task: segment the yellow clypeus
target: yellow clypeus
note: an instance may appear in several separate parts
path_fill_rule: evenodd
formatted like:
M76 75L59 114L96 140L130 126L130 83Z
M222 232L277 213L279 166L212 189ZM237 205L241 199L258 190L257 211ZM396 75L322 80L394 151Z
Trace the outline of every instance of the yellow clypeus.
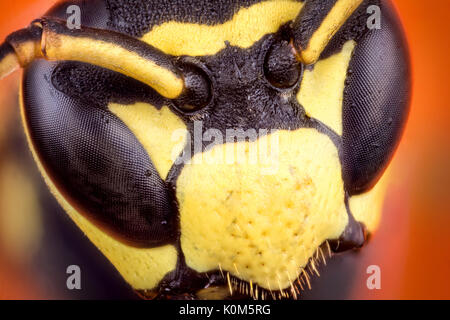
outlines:
M339 237L347 225L348 217L344 202L344 191L338 152L331 140L314 129L299 129L295 131L278 131L253 142L239 142L235 146L243 145L244 155L234 162L226 161L217 164L213 161L222 159L216 154L226 154L231 145L217 145L205 153L195 155L191 164L185 165L177 182L177 196L180 211L181 245L188 266L199 272L222 269L243 280L254 283L266 289L278 290L288 288L317 249L325 240ZM272 156L275 171L267 171L267 164L250 161L250 150L260 144L265 146L271 143L277 143L277 154Z

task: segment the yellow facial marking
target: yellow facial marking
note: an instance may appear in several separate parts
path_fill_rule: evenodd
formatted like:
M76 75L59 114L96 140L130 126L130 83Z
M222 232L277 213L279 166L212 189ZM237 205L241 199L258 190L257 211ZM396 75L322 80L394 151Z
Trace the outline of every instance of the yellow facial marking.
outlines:
M159 110L154 106L144 103L138 103L131 105L122 105L113 103L109 105L109 110L124 122L143 146L147 152L160 175L165 180L167 175L173 164L173 155L181 153L185 144L186 136L177 135L178 140L172 139L173 133L177 130L186 130L186 126L168 107L164 106Z
M224 23L212 26L177 22L171 21L155 27L141 39L168 54L175 55L187 55L194 56L213 55L225 48L225 41L229 41L230 45L244 48L248 48L267 34L276 32L282 25L296 18L303 5L302 3L286 0L273 0L269 1L264 1L253 5L248 8L242 8L235 14L231 20Z
M322 22L319 28L314 33L308 44L308 47L300 52L300 57L303 62L308 65L316 62L323 50L336 33L358 7L362 2L362 0L338 0L334 6Z
M126 49L121 46L111 43L90 38L74 37L58 34L47 30L45 33L45 51L47 60L73 60L93 64L99 66L124 74L149 85L165 97L171 99L176 98L180 95L184 88L183 80L169 70L156 64L155 62L144 58L135 52Z
M367 228L369 232L374 232L378 226L381 218L384 200L389 180L390 174L390 169L388 168L383 175L376 185L369 191L363 194L351 197L349 200L350 209L353 215L356 220L363 223Z
M356 43L353 41L348 41L343 47L342 51L324 60L317 62L312 71L306 70L304 73L297 99L304 108L308 116L319 120L328 126L338 134L342 136L342 118L343 96L347 71Z
M156 287L166 274L174 270L177 262L177 251L174 246L168 245L157 248L137 248L128 246L116 240L103 232L90 222L69 203L64 196L55 185L47 173L38 156L31 141L27 127L23 104L23 100L21 97L21 113L27 139L35 161L48 187L59 203L77 225L86 235L90 240L106 257L111 262L126 281L135 289L152 289Z
M222 269L243 280L254 283L263 288L276 290L288 288L297 277L315 251L325 240L339 237L347 225L348 217L344 203L344 191L338 152L331 140L314 129L300 129L295 131L277 131L270 136L264 136L253 142L242 142L235 145L244 145L244 150L256 145L269 145L268 139L278 141L277 170L268 175L265 167L246 159L230 163L215 163L209 159L215 152L226 153L227 145L217 145L207 152L195 155L192 164L186 165L177 182L177 196L180 208L181 244L188 266L200 272Z

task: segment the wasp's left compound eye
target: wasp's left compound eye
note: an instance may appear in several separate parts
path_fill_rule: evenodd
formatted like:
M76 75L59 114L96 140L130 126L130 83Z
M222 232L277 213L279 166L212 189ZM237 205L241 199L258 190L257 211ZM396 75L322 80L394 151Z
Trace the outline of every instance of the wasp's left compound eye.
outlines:
M190 63L184 63L179 67L184 76L185 90L181 97L175 100L175 104L177 108L184 112L194 112L199 110L208 105L211 99L211 82L207 74L199 67Z
M275 87L282 89L287 89L296 85L302 73L302 64L297 60L293 46L287 41L281 41L272 45L265 59L264 68L265 75L268 81Z

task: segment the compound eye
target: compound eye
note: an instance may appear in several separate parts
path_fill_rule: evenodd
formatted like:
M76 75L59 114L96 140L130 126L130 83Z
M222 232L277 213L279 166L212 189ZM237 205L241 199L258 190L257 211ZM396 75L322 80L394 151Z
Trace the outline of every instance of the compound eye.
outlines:
M174 101L177 108L183 112L189 113L201 110L208 105L211 99L211 82L207 74L199 67L190 63L184 63L179 66L179 68L184 75L185 91L182 96Z
M294 87L298 82L301 76L303 67L301 63L297 60L293 46L287 41L283 40L272 45L267 54L264 65L264 72L267 79L270 83L273 86L280 89L286 89Z

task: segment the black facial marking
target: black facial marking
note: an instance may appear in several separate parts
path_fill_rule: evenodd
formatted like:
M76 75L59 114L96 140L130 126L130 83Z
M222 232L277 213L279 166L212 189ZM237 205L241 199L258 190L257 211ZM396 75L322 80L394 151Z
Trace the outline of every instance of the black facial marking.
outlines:
M298 105L296 98L299 84L283 95L265 80L265 73L264 69L265 59L273 45L279 41L279 35L269 35L254 44L251 48L243 49L229 45L223 50L212 56L197 57L197 59L208 68L214 88L212 104L206 112L195 117L196 120L201 120L205 131L211 128L218 129L225 135L227 129L240 129L244 130L255 129L293 129L303 126L303 112L302 107ZM189 117L185 119L188 125L192 124L194 119Z

